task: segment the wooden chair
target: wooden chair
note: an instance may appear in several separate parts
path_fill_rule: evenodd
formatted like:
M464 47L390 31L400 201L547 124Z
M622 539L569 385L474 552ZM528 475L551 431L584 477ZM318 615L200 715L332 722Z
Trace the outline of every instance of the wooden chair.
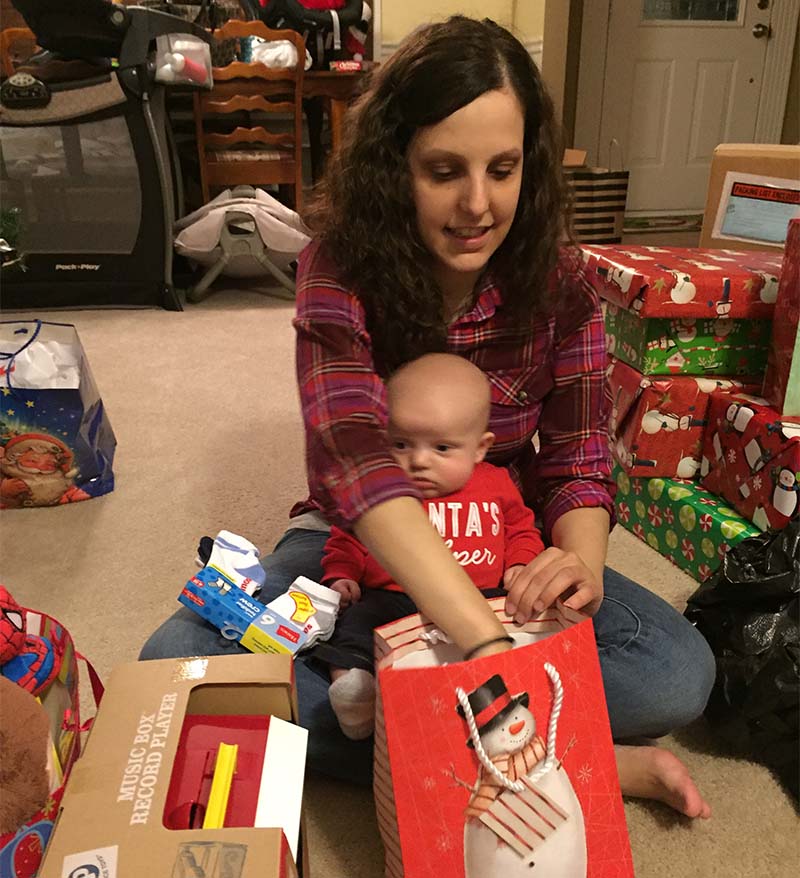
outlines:
M36 48L36 36L28 27L12 27L3 29L0 33L0 62L2 69L2 78L11 77L16 71L15 58L15 49L19 45L25 48L25 57L29 57Z
M203 201L208 203L211 188L241 185L290 184L294 190L294 208L299 212L302 206L302 98L305 52L305 42L296 31L268 29L261 21L246 21L231 20L213 32L217 40L255 36L270 41L288 39L297 49L297 64L290 68L271 68L261 63L234 62L213 70L214 85L211 91L195 92L194 110L200 181ZM253 125L251 113L271 114L290 113L292 117L292 132L275 133L267 131L263 124ZM219 116L245 111L251 124L222 133L209 131L211 121L219 123Z

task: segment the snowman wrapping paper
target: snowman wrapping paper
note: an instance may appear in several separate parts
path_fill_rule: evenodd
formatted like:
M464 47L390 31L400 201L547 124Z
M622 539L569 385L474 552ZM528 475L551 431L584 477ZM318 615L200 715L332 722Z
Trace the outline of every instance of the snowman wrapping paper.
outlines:
M764 372L772 325L769 320L748 320L726 318L641 318L634 312L606 301L605 320L607 348L610 354L649 375L736 375L757 376Z
M457 648L419 613L375 631L379 692L375 747L375 798L386 855L386 876L393 878L517 878L628 878L633 869L593 629L590 619L558 604L521 627L504 614L502 597L489 602L516 642L515 650L463 663Z
M701 463L701 449L711 392L757 391L758 381L706 376L646 376L622 361L611 357L607 371L612 407L609 422L609 433L614 454L628 474L635 476L691 479L696 477Z
M714 394L709 407L707 428L704 436L700 474L703 487L721 496L741 514L763 531L769 528L782 529L794 518L800 516L800 417L785 417L769 406L765 399L745 394Z
M725 503L723 499L700 487L696 481L664 478L632 478L616 462L611 474L616 483L615 508L618 522L672 563L700 582L706 581L717 569L728 550L742 540L760 532L754 525Z
M631 308L641 317L698 318L736 318L771 319L774 310L781 267L781 254L772 252L645 246L621 247L594 245L582 247L587 279L603 298L623 308Z

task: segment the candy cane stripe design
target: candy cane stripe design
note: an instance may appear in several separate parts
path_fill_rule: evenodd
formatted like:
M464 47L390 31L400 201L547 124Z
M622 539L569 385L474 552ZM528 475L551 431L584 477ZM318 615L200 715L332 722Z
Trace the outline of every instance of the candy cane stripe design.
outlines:
M662 516L660 508L655 504L651 504L648 510L648 517L650 522L653 527L659 527L662 523Z
M694 561L695 553L695 549L692 543L687 539L689 538L684 538L681 543L681 550L684 557L689 561Z
M702 531L705 532L711 531L710 530L713 525L713 521L712 516L706 513L700 516L699 523Z

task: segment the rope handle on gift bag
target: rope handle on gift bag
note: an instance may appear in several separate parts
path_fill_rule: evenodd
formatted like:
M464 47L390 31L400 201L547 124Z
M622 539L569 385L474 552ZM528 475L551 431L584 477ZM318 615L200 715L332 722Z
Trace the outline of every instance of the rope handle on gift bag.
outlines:
M531 782L535 782L551 770L556 760L556 740L557 726L563 703L563 686L558 672L552 664L545 663L544 668L552 684L554 695L554 702L549 721L546 751L546 757L541 766L528 776ZM480 741L480 736L466 692L460 687L456 687L456 694L465 715L476 754L484 767L502 786L511 791L521 794L526 787L523 781L510 781L491 761Z
M33 321L36 325L35 329L30 337L25 340L18 349L12 352L0 351L0 361L8 361L8 365L5 369L5 379L8 388L13 390L11 383L11 375L15 358L19 355L35 342L42 329L43 321L39 319ZM15 335L29 332L26 328L21 328L14 331Z

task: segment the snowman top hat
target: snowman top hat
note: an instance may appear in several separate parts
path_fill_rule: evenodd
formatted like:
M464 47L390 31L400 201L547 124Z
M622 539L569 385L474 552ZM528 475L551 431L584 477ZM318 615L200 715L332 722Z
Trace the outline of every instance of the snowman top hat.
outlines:
M468 700L479 734L487 732L502 722L504 718L520 704L527 708L529 704L529 695L526 691L511 697L505 684L500 675L496 674L468 695ZM465 712L460 703L456 708L461 718L465 717ZM475 747L471 738L467 742L467 747Z

